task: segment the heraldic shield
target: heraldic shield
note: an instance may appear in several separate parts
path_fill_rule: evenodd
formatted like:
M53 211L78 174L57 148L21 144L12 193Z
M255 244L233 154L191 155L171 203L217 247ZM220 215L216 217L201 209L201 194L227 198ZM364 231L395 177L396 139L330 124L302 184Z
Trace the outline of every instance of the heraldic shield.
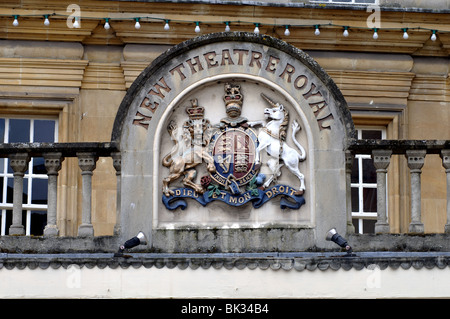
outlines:
M226 188L229 187L232 194L237 194L242 193L239 188L251 182L257 176L257 167L255 167L256 151L258 144L257 136L253 129L233 128L228 127L223 131L216 132L211 139L210 144L210 154L213 156L216 169L215 173L211 174L211 178L216 182Z
M281 168L284 164L299 178L304 176L298 171L298 161L305 159L305 150L301 147L301 156L286 144L284 139L268 142L267 137L272 138L275 126L281 130L276 137L287 135L285 125L279 125L288 122L288 114L282 105L273 102L265 96L261 97L272 106L265 114L268 124L258 121L252 122L241 116L243 101L240 84L226 83L224 87L225 93L223 98L227 116L221 119L218 124L211 125L208 119L204 119L204 108L198 104L197 99L191 100L192 106L185 108L189 118L184 124L182 136L177 139L173 134L176 129L172 122L168 128L173 140L178 141L176 151L164 157L163 166L169 167L170 173L163 181L163 190L162 201L168 210L184 209L188 206L186 199L193 199L204 206L215 201L220 201L233 206L241 206L251 202L254 208L258 208L277 196L281 196L280 203L281 208L299 209L305 202L303 195L304 189L304 182L301 178L301 191L291 186L282 184L276 184L277 178L281 173ZM274 156L268 164L273 174L266 181L266 176L260 172L260 154L262 147L266 149L267 153ZM208 174L200 178L200 185L194 182L197 172L195 166L206 163ZM169 184L184 175L183 183L185 187L170 189ZM294 154L295 166L291 169L292 158L285 158L290 154ZM298 131L298 126L293 125L293 138ZM258 134L257 126L262 126ZM276 152L270 151L275 147ZM180 152L180 145L184 146Z

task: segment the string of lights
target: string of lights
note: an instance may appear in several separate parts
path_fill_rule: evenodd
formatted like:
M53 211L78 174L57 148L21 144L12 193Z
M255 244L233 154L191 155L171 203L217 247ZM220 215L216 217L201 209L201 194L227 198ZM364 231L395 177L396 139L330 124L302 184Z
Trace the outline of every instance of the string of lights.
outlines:
M83 19L92 19L104 21L104 29L111 29L110 21L115 20L133 20L136 31L141 28L140 22L144 20L148 22L154 21L163 23L163 29L167 31L170 30L170 23L179 23L194 24L194 33L200 33L201 29L200 25L214 24L218 21L201 21L175 20L149 16L135 17L108 17L110 18L94 17L88 16L84 17L54 13L41 15L37 14L17 15L12 15L13 22L12 23L13 26L19 26L19 17L42 17L44 26L50 26L50 17L55 17L74 18L73 27L78 29L80 26L80 21ZM436 41L438 33L450 33L450 31L444 30L440 30L437 28L414 27L384 28L357 27L345 25L340 25L331 23L325 24L283 24L272 24L268 23L263 26L272 27L280 27L284 28L284 36L291 36L290 28L313 28L315 36L319 36L321 33L320 29L326 27L335 27L342 28L344 37L349 37L351 29L373 30L373 39L376 40L379 38L378 32L382 30L399 31L403 32L403 39L408 39L409 37L408 30L423 30L431 32L430 40ZM259 34L260 32L261 23L249 22L239 20L237 21L222 21L225 26L224 31L227 32L231 31L232 25L254 25L254 33Z

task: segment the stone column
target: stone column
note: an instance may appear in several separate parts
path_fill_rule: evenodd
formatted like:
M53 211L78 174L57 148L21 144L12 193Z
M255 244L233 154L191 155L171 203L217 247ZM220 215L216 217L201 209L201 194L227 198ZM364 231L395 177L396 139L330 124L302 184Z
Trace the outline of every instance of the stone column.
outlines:
M448 149L446 150L442 150L441 153L442 163L445 169L446 174L447 186L447 221L445 227L445 233L450 233L450 150Z
M57 152L55 153L49 153L43 154L48 177L48 199L47 220L47 224L44 229L44 237L54 237L59 235L59 230L57 226L57 185L58 173L61 168L61 164L63 160L62 154Z
M12 224L9 229L9 235L25 235L25 230L22 224L22 214L23 192L23 179L24 175L28 168L28 164L30 159L29 154L19 153L18 154L14 154L9 157L11 167L13 171L14 180L13 201L13 209Z
M92 179L93 171L96 167L96 162L98 158L95 153L77 153L78 160L79 166L82 171L81 176L82 174L82 222L78 229L78 237L87 237L94 236L94 231L93 226L91 222L91 211L92 189Z
M121 232L121 218L120 214L121 204L121 153L119 152L115 152L111 154L113 161L113 165L116 171L116 178L117 182L116 189L116 223L114 227L114 235L118 236Z
M387 203L387 199L386 192L387 194L386 179L387 169L390 163L390 158L393 152L389 150L373 150L372 153L373 162L376 169L377 177L377 221L375 225L375 233L390 233L390 228L389 224L387 220L387 213L386 209Z
M421 220L421 178L420 176L422 167L423 167L426 154L426 150L407 150L406 153L407 162L410 169L411 183L411 222L409 228L409 232L414 233L424 233L424 226Z
M346 151L345 155L346 179L346 196L347 218L347 234L351 234L355 233L355 228L352 222L352 209L351 188L351 177L354 158L354 155L350 152L352 151Z

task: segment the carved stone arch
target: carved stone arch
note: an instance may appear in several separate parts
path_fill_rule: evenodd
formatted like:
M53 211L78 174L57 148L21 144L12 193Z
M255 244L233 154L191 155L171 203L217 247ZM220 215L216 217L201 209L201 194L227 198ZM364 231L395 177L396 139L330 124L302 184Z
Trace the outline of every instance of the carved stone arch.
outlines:
M125 240L142 230L148 235L152 249L163 251L197 252L202 251L297 251L326 246L325 232L335 226L341 233L345 233L346 219L345 151L355 135L353 122L345 100L338 88L325 71L307 54L283 41L269 36L238 32L210 34L192 39L171 48L156 59L138 76L123 99L116 116L111 139L119 145L122 154L121 235ZM164 200L173 197L163 195L162 186L163 180L169 173L169 167L162 166L165 156L173 151L174 141L167 128L169 124L182 128L190 118L186 110L191 104L201 107L202 118L215 127L232 132L234 128L229 120L223 98L226 83L239 84L243 98L241 114L247 123L263 119L265 108L274 111L276 103L283 104L290 114L285 145L295 149L291 126L295 119L302 128L294 137L306 150L306 159L299 162L299 170L303 173L306 186L301 207L282 206L282 197L298 199L292 189L297 188L297 179L285 164L281 170L280 183L269 184L257 195L266 200L257 204L256 198L244 194L251 176L244 180L238 194L228 184L217 191L218 200L212 200L212 195L205 201L195 189L181 184L183 177L178 178L171 190L178 189L178 200L185 203L172 210ZM198 185L201 176L215 176L209 172L205 156L199 165L193 169L191 179ZM259 171L253 170L255 179L264 168L270 173L264 162ZM258 136L255 145L261 145L262 137ZM257 136L262 129L254 127ZM216 142L214 135L207 141ZM254 165L248 170L260 168Z

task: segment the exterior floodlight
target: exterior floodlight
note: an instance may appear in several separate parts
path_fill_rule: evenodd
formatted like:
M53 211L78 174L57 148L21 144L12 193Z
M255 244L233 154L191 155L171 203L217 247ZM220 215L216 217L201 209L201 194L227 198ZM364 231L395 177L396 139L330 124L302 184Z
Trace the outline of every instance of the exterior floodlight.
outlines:
M135 247L139 245L145 245L147 244L147 240L145 235L143 232L139 232L136 236L128 240L122 245L119 248L118 252L114 254L114 257L124 257L123 253L125 249L129 249Z
M332 241L338 245L343 248L347 251L347 256L354 256L354 254L352 254L352 249L350 245L348 244L347 240L337 233L336 229L334 228L333 228L329 230L326 236L326 240L328 241Z

